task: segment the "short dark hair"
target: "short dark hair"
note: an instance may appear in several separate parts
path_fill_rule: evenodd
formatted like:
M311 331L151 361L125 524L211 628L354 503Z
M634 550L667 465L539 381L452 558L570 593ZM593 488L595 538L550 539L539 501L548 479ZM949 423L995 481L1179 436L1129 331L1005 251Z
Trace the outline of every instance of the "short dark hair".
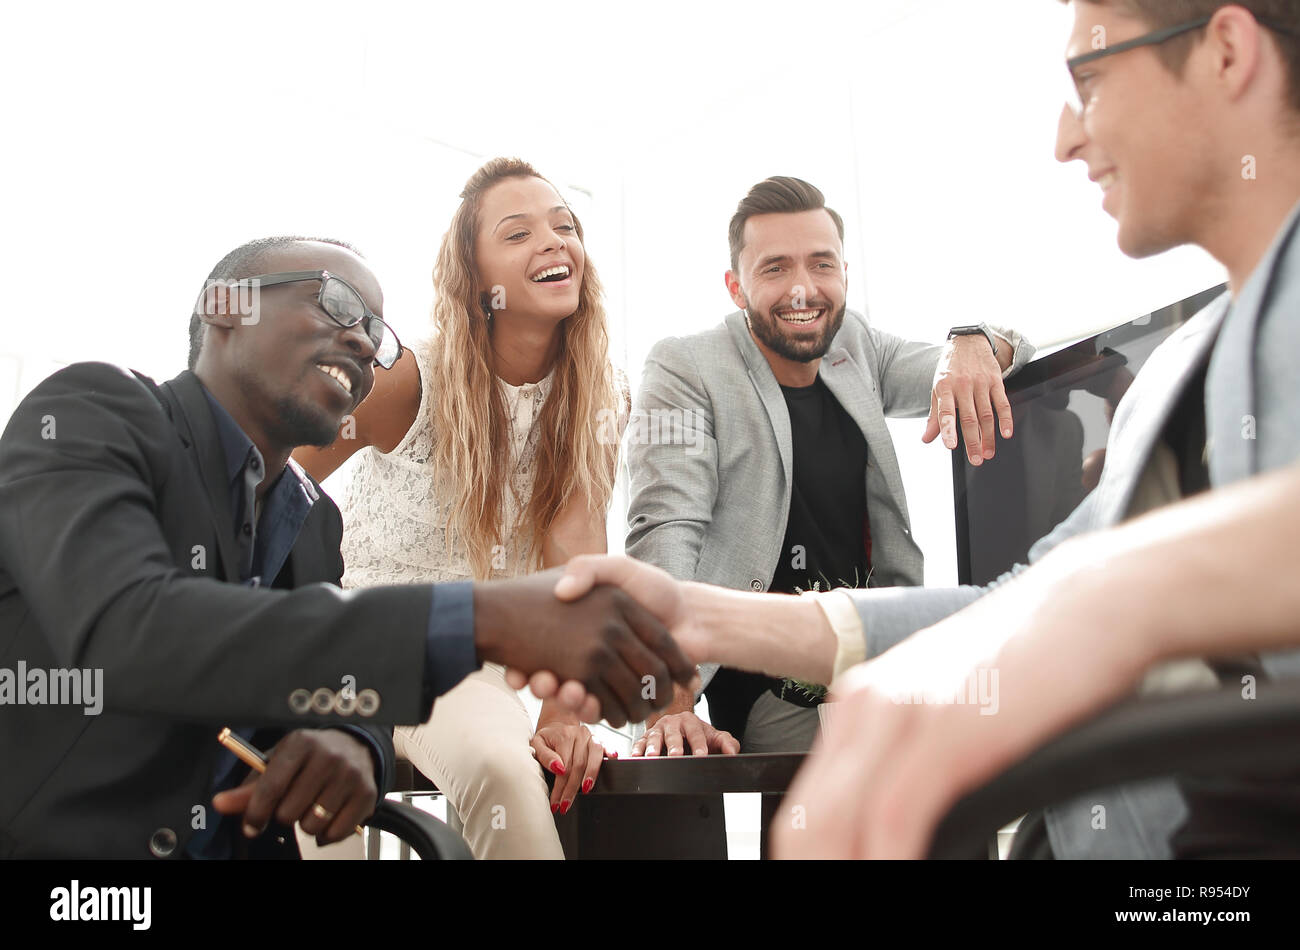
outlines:
M276 251L301 243L322 243L334 245L350 251L360 257L364 256L352 244L333 238L287 235L256 239L241 245L228 253L217 263L209 274L204 285L205 291L212 280L236 280L255 275L263 269L262 262ZM196 367L204 335L197 301L191 314L189 328L189 353L188 366L191 371Z
M773 176L753 186L739 204L730 222L729 231L730 261L732 272L738 271L739 256L744 246L744 230L747 220L754 215L770 213L791 213L823 209L829 214L836 227L842 245L844 240L844 225L841 216L825 204L824 195L819 189L807 182L797 178L785 176Z
M1272 24L1291 32L1271 30L1285 65L1288 81L1288 106L1292 111L1300 112L1300 5L1294 0L1232 0L1231 4L1220 0L1085 0L1101 6L1108 6L1141 20L1153 30L1161 29L1212 15L1219 9L1230 4L1248 10L1266 29ZM1199 31L1194 31L1156 46L1156 52L1163 65L1176 76L1181 76ZM1060 0L1068 4L1071 0Z

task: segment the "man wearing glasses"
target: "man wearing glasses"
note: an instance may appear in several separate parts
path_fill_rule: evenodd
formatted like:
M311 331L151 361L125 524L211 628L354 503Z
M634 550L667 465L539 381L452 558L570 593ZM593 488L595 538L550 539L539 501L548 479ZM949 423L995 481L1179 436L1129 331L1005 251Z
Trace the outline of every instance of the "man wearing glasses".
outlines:
M107 364L75 363L45 380L17 407L0 442L0 696L6 707L0 718L0 857L295 857L294 822L321 844L342 840L373 812L394 762L389 726L426 720L433 701L487 659L582 682L615 722L643 718L653 706L641 694L670 697L672 679L688 684L695 669L653 617L613 587L575 606L557 602L545 575L483 584L413 585L340 592L342 519L336 506L289 456L298 445L327 444L374 384L374 364L391 368L403 349L381 317L382 294L374 275L347 244L279 237L243 245L214 269L191 321L191 370L163 384ZM86 669L103 683L95 705L61 703L29 684ZM271 755L264 775L249 774L216 742L223 725Z
M1295 539L1300 532L1300 431L1294 415L1300 372L1300 12L1292 0L1115 0L1106 4L1074 0L1075 24L1068 44L1072 103L1061 114L1056 158L1083 162L1103 192L1102 207L1118 221L1120 249L1137 258L1189 243L1203 247L1227 267L1231 290L1185 324L1151 355L1116 411L1100 483L1070 516L1030 552L1031 567L988 588L859 590L788 600L681 584L634 560L578 558L557 592L577 596L592 579L617 582L656 609L687 649L724 663L812 680L839 674L833 728L786 796L789 809L772 827L777 852L788 857L920 857L938 822L957 799L1063 730L1136 691L1218 685L1266 691L1270 679L1300 675ZM1300 853L1300 776L1268 781L1163 779L1103 790L1030 814L1022 824L1011 853L1023 857L1293 857ZM997 706L957 700L997 673Z

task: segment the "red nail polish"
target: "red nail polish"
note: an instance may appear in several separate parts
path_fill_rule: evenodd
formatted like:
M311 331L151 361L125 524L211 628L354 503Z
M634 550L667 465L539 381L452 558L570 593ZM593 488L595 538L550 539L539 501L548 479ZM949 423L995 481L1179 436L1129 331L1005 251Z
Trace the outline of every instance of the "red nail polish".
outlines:
M555 760L550 767L554 774L562 776L565 774L565 770L561 761Z
M582 791L584 794L589 793L594 785L594 780L588 777L582 782Z
M572 805L572 801L566 800L561 804L560 809L560 814L567 815L567 813L570 809Z
M560 806L558 804L552 803L550 807L552 814L554 814L558 811Z

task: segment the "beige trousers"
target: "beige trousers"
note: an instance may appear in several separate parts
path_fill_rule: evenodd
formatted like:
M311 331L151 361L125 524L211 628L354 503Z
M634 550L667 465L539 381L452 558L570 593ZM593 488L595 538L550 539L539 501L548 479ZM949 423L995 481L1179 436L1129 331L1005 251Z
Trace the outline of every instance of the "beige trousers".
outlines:
M530 746L534 722L515 691L506 684L502 668L488 663L435 701L430 719L422 725L394 729L394 749L437 785L463 823L463 836L477 859L564 859L550 808L548 788Z
M549 794L539 766L530 749L534 722L517 693L506 684L502 667L488 663L436 701L429 721L416 727L395 727L393 739L396 755L407 759L439 788L462 821L464 837L476 859L564 859L549 804ZM295 827L304 860L363 859L365 855L360 835L322 848Z

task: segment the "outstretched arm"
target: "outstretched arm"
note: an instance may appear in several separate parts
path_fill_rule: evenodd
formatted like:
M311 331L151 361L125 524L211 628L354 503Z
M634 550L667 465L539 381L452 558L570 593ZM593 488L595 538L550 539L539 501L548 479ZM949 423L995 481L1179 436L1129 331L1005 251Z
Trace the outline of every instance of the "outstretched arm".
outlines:
M690 658L698 662L713 661L730 667L823 683L831 679L837 647L836 636L815 597L743 592L696 582L680 582L656 567L624 556L581 556L570 561L555 588L556 596L567 601L579 599L598 584L618 586L637 601L648 606Z
M618 591L599 589L576 604L559 604L551 593L556 579L538 576L474 584L471 609L456 609L456 587L425 585L381 587L345 592L323 583L282 591L215 582L191 559L191 538L165 538L157 512L159 494L174 465L175 430L152 395L128 372L101 364L79 364L52 375L18 406L0 442L0 565L22 595L26 610L18 636L40 636L60 667L103 669L106 709L185 718L293 725L346 721L338 711L321 715L295 705L289 698L349 674L383 695L379 723L419 722L428 716L428 691L443 692L485 659L530 672L545 669L586 684L615 725L666 704L673 682L690 683L695 669L648 611ZM448 621L439 635L474 648L460 665L426 670L431 616ZM646 676L664 702L642 695ZM266 654L267 631L274 631L279 650ZM355 637L355 630L373 628L377 639ZM201 628L203 637L177 634ZM443 599L453 607L444 618Z
M1219 656L1300 646L1300 589L1293 583L1297 561L1294 539L1300 531L1300 466L1161 509L1119 527L1066 541L1035 565L970 606L845 674L832 687L841 704L830 733L792 787L786 803L803 806L807 827L773 826L778 852L785 857L923 857L937 822L960 797L1057 734L1130 693L1153 664L1178 657Z

